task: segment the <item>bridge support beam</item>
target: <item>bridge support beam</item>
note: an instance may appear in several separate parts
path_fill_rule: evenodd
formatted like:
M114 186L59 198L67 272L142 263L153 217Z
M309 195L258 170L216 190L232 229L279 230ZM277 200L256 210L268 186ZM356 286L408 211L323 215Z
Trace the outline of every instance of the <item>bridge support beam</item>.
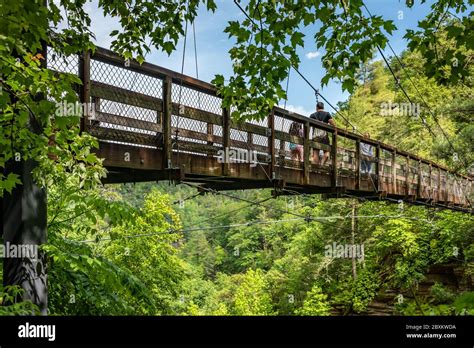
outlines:
M275 124L274 120L275 120L274 110L272 107L272 110L268 118L268 126L269 132L268 143L270 159L269 164L269 171L268 175L273 179L271 180L275 179L275 158L276 160L275 153Z
M441 170L438 166L437 175L438 175L437 182L437 201L438 203L441 199Z
M231 118L230 111L228 108L224 108L223 111L223 131L223 145L224 151L228 151L230 148L230 138ZM222 175L225 176L229 175L229 164L225 160L222 164Z
M172 107L172 101L171 97L172 89L172 81L171 77L167 77L163 82L163 146L163 168L172 169L172 150L171 135L172 127L171 129Z
M422 183L422 166L421 161L418 161L417 168L417 189L416 194L417 198L421 198L422 191L421 187Z
M360 139L358 139L356 140L355 159L355 189L358 190L360 189L360 176L361 168L360 149Z
M305 184L309 184L309 180L311 161L311 153L310 142L310 125L308 120L304 125L304 143L303 147L304 167L304 182Z
M332 136L332 168L331 185L333 189L335 189L337 185L337 146L338 148L337 139L338 136L337 129L335 129Z
M87 51L79 56L79 64L78 68L79 76L82 82L82 85L79 92L79 96L80 100L83 104L83 116L80 121L80 126L81 132L85 130L86 126L90 121L89 119L91 110L90 107L91 90L90 75L90 53L91 52Z
M375 170L376 174L375 179L375 186L378 193L381 189L381 149L380 144L377 144L376 149L376 155Z
M410 181L409 177L410 169L410 156L407 156L406 159L406 163L405 178L406 194L407 198L410 194Z

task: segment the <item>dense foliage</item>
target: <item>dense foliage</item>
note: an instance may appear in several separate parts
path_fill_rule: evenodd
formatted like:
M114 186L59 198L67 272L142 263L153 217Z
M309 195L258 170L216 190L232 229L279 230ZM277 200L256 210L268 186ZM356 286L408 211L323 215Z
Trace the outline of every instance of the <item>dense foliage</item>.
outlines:
M86 231L74 226L87 224L84 219L77 219L66 226L50 229L51 243L46 248L51 258L49 273L50 293L50 310L52 314L111 314L236 315L318 315L366 313L371 302L386 291L392 291L394 295L388 302L395 314L474 314L474 306L469 293L461 293L440 284L432 286L429 295L417 295L418 287L422 284L430 265L453 264L463 268L469 278L473 273L474 220L469 215L447 211L432 211L423 207L405 207L402 211L398 205L384 202L358 202L351 200L322 200L317 196L283 197L252 206L245 202L219 195L199 196L180 205L179 201L195 194L192 188L162 184L128 184L101 189L101 196L108 197L118 205L113 209L125 209L124 218L114 222L106 215L89 222L94 226ZM327 245L351 243L351 218L346 218L352 211L354 203L359 216L381 216L373 219L360 218L354 243L364 245L364 257L356 260L357 278L353 277L351 259L326 254ZM263 191L232 192L234 196L255 201L266 199L271 192ZM291 214L296 214L313 219L300 219ZM400 294L405 300L399 302Z

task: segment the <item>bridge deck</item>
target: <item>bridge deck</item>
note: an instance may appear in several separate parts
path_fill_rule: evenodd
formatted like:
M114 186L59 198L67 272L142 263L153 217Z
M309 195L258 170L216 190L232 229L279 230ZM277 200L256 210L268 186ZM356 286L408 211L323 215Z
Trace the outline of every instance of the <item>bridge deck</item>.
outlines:
M97 152L110 172L104 183L170 180L200 183L209 189L226 190L271 187L276 194L301 193L322 193L336 197L346 194L374 199L394 199L472 212L472 178L455 174L447 168L386 144L364 138L354 133L315 121L306 117L276 107L265 120L237 123L231 119L229 109L222 108L216 89L208 83L147 63L140 65L133 61L126 62L111 51L99 48L94 54L62 58L48 53L48 65L50 69L77 74L84 81L79 91L82 102L91 104L81 122L82 128L99 139L100 147ZM326 165L320 166L312 162L310 153L322 149L332 153ZM331 145L325 145L311 140L312 128L325 130L329 135ZM289 143L303 145L303 157L301 161L292 160ZM303 137L288 135L291 122L298 122L305 132ZM360 143L370 144L374 150L374 156L364 156L360 150ZM362 160L371 160L372 174L363 174L360 169ZM258 159L258 163L249 160L249 155ZM224 150L229 154L229 158L221 155Z

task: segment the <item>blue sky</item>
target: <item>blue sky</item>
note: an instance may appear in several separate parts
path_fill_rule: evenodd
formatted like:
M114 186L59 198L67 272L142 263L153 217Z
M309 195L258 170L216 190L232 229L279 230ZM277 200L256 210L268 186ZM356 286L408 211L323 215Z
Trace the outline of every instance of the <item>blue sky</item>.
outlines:
M195 24L198 58L199 78L208 82L212 80L216 74L222 74L227 78L232 71L228 50L232 47L232 42L223 31L229 20L243 20L243 15L232 0L216 0L219 9L214 13L208 12L202 6ZM389 39L391 44L398 55L406 46L406 42L403 38L406 29L416 27L419 20L423 19L430 12L430 7L434 0L428 0L424 5L419 5L419 1L415 1L415 5L410 9L405 6L405 0L364 0L372 14L381 15L386 19L392 19L398 28ZM347 100L348 92L343 92L339 83L331 82L324 88L320 88L320 82L324 71L321 64L321 56L325 53L315 45L313 36L316 29L308 27L305 31L306 36L305 47L298 51L301 61L300 70L320 91L333 105L340 101ZM290 78L287 107L293 111L306 115L314 111L314 92L309 87L294 71ZM104 17L101 11L97 10L96 0L86 5L92 20L92 29L96 36L96 44L103 47L109 48L111 40L109 33L114 29L119 27L118 22L108 16ZM181 64L183 44L182 39L178 45L178 50L172 53L169 57L165 54L154 50L146 56L146 61L177 71L181 71ZM184 73L196 77L192 31L189 27ZM387 56L391 56L388 47L385 51ZM374 59L382 59L378 56Z

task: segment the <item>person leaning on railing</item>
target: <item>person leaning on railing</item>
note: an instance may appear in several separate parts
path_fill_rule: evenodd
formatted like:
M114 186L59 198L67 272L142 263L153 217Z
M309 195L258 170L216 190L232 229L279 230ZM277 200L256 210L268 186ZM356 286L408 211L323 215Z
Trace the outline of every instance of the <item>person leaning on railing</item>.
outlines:
M334 120L329 112L324 111L324 103L318 102L316 105L316 112L310 115L310 118L335 126L336 125ZM313 128L313 140L320 143L330 146L329 137L327 132L321 129ZM320 151L316 149L313 149L313 155L312 157L314 162L319 165L320 154L319 153ZM324 151L322 160L321 165L325 164L329 157L329 151Z
M297 161L303 161L303 146L299 144L292 143L290 142L289 146L291 154L292 160ZM296 122L292 122L291 126L290 124L289 134L293 136L302 137L304 136L303 128L301 123Z

